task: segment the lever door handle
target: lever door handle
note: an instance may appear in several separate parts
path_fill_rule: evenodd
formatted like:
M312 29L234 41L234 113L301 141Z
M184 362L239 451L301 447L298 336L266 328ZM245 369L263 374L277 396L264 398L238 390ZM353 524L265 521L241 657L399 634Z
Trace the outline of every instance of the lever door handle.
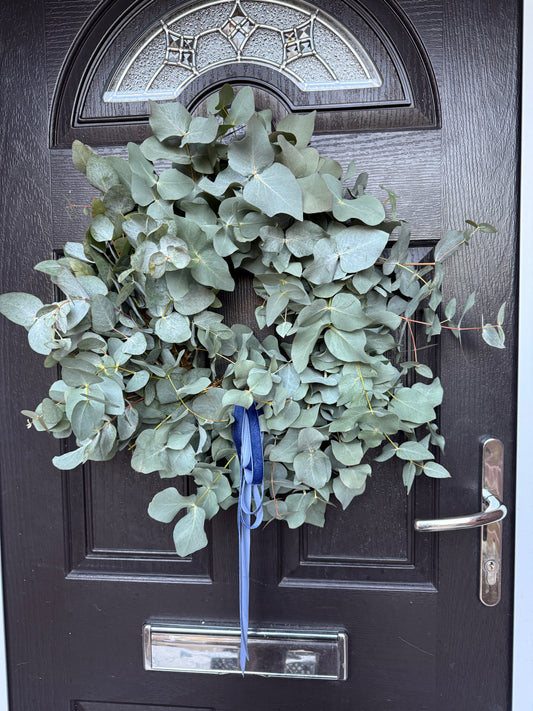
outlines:
M415 530L423 532L438 532L465 529L475 528L495 523L504 519L507 514L507 508L499 499L496 495L490 493L489 489L483 489L483 501L486 507L483 511L474 514L447 518L423 520L415 520L414 524Z
M481 528L480 583L479 593L481 602L488 606L495 606L501 599L502 537L502 521L507 514L507 508L501 501L503 493L503 461L504 447L502 442L495 438L487 437L482 440L482 492L481 511L475 514L439 519L415 520L414 525L415 530L421 532L440 532L464 529Z

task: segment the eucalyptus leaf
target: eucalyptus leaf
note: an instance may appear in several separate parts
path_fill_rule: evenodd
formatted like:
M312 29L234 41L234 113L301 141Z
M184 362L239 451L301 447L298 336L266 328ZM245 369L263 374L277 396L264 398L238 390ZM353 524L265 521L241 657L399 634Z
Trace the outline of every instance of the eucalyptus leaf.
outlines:
M14 323L23 326L28 329L32 326L36 318L36 314L43 306L41 300L33 295L20 292L13 292L0 295L0 313Z
M396 451L396 454L400 459L417 461L421 461L434 458L432 453L424 446L420 443L415 441L407 441L401 445Z
M316 243L313 250L313 259L311 263L306 266L303 275L311 283L319 285L324 284L330 284L333 280L338 267L339 253L337 245L335 240L330 238L323 238Z
M237 127L244 123L248 122L253 115L255 110L255 101L252 87L246 86L239 90L231 102L229 112L224 112L223 117L224 124L234 127Z
M355 199L345 197L342 182L326 172L322 177L326 185L333 197L333 216L337 219L343 222L355 218L367 225L373 226L381 224L385 218L385 214L383 206L377 198L369 195L363 195Z
M302 115L289 115L281 119L276 126L277 131L291 134L296 138L296 146L301 147L307 146L310 141L313 134L316 115L316 111L312 111L311 113Z
M441 465L435 462L430 461L425 463L423 469L425 474L430 477L435 478L447 478L451 476L449 472Z
M435 248L435 260L438 262L442 262L453 254L465 241L464 233L459 231L454 230L452 231L448 231L441 240L440 239Z
M110 189L115 185L120 185L120 179L117 173L112 166L108 159L95 154L90 157L87 162L85 171L87 179L92 186L104 192Z
M362 328L370 323L370 319L363 311L360 300L354 294L345 293L341 293L335 295L332 299L329 308L332 324L337 328L346 331Z
M128 354L135 355L142 355L147 348L147 341L145 335L141 332L135 332L131 337L127 338L126 342L122 346L124 352Z
M365 483L358 489L347 486L341 478L338 477L333 480L333 491L336 497L339 501L344 509L348 508L354 497L363 493L365 488Z
M314 214L326 212L332 209L333 198L322 176L316 172L312 174L296 179L299 185L303 195L303 212L309 214Z
M268 134L262 121L257 117L253 117L248 121L246 136L242 139L231 144L228 150L228 159L229 167L237 173L244 176L249 176L254 175L273 165L275 153L274 148L270 142Z
M482 329L482 336L484 341L490 346L502 349L505 348L505 336L503 330L498 326L494 326L490 324L483 324Z
M332 440L332 450L335 458L345 466L351 466L359 464L363 455L363 451L361 443L359 441L347 442Z
M373 265L377 260L387 243L388 239L388 234L382 230L374 229L362 226L350 226L335 236L339 252L340 266L348 273L354 273L365 269Z
M284 213L290 215L299 220L303 219L303 205L302 190L293 174L283 165L277 163L258 173L254 173L243 189L243 196L246 201L269 216Z
M298 449L301 451L306 450L311 451L320 448L322 443L326 438L320 431L313 428L303 428L298 435Z
M148 507L148 513L152 519L165 523L170 523L182 509L192 506L194 506L195 496L188 496L186 497L179 493L175 487L169 487L155 494Z
M73 141L72 148L72 161L77 170L85 174L87 169L87 164L90 158L96 154L91 148L77 139Z
M126 392L131 393L137 392L143 389L146 384L150 379L150 373L146 370L139 370L132 375L128 382L126 386Z
M291 353L294 366L297 373L301 373L304 370L308 363L310 355L314 348L317 340L324 327L324 322L318 321L311 325L300 328L297 332L292 345Z
M204 528L206 513L204 509L198 506L193 506L188 511L186 515L182 517L174 527L173 538L177 553L183 557L188 556L207 545L207 539Z
M366 337L363 330L351 331L345 331L332 327L326 331L325 340L327 346L331 354L342 361L351 362L355 361L358 362L368 360L364 350L366 341Z
M371 475L371 467L367 464L360 464L362 465L352 466L348 468L343 468L339 470L339 475L344 485L351 489L359 490L365 486L367 477Z
M71 451L59 456L56 456L52 459L54 466L61 470L71 470L75 468L85 461L85 447L82 446L75 450Z
M233 291L235 287L235 283L231 275L226 261L213 250L205 248L196 253L192 260L191 272L196 281L202 285L213 287L227 291Z
M72 412L71 421L73 431L79 441L83 441L93 436L98 428L101 424L104 413L104 404L98 401L86 399L77 403Z
M115 307L111 302L108 297L100 294L97 294L93 296L91 309L92 327L94 331L102 333L113 331L114 328L117 321L118 315Z
M402 470L402 479L408 494L410 491L416 475L416 465L412 461L408 461L404 466Z
M394 398L391 403L390 407L391 411L404 421L419 425L435 419L435 407L441 403L442 399L442 388L438 379L435 379L431 385L426 385L421 383L417 383L410 388L401 388L394 393Z
M296 455L294 459L295 481L307 484L313 488L318 489L323 487L329 479L331 475L331 461L325 453L319 450L307 450Z
M272 462L279 462L292 463L297 453L298 441L297 443L298 435L294 429L288 429L286 434L276 443L270 451L269 457Z
M176 312L171 313L163 316L156 321L154 328L156 334L164 341L168 343L183 343L189 339L191 335L191 331L189 322L187 318Z
M218 123L214 117L193 117L185 134L182 139L182 145L189 143L211 144L216 138L218 131Z
M189 128L192 118L184 106L179 103L162 103L150 102L151 111L150 120L150 125L155 136L161 141L169 138L182 137L186 134Z
M165 170L161 173L157 182L157 190L159 195L165 200L178 200L188 195L192 190L194 186L194 181L188 176L173 168Z
M157 178L155 174L153 164L145 158L139 147L134 143L130 142L127 146L128 150L129 162L133 174L141 178L148 186L154 186L157 182Z

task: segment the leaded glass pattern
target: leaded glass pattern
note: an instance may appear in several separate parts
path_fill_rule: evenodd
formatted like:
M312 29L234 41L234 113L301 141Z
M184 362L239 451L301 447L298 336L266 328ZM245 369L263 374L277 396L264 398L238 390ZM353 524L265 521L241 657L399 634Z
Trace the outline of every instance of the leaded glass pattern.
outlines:
M171 13L148 30L130 49L109 81L103 99L107 102L124 102L175 99L198 75L220 66L245 62L270 67L292 81L302 91L326 91L381 86L382 82L378 70L359 41L329 15L318 8L300 0L296 3L283 3L276 0L216 0Z

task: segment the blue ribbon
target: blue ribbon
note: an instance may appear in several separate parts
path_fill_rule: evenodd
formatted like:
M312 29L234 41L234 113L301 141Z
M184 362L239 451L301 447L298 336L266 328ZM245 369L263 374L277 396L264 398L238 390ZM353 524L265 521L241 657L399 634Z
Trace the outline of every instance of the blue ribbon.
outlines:
M243 675L248 657L249 589L250 554L250 530L256 528L261 524L263 517L262 501L263 497L263 459L262 436L260 429L258 412L254 404L247 409L241 406L234 406L234 416L233 435L240 466L240 489L238 505L239 559L239 595L241 642L240 649L240 665ZM254 506L252 511L252 500Z

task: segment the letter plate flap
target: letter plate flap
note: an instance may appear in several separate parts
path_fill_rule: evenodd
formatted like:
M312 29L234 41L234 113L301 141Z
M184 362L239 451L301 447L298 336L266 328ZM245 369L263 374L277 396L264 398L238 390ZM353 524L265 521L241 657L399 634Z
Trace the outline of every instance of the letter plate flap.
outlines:
M343 680L347 679L347 634L339 631L304 631L262 629L250 630L248 640L249 660L245 675L259 675L267 677L284 677L314 679ZM240 631L236 628L226 628L184 627L160 624L146 624L143 629L144 649L144 664L146 670L214 674L241 673L239 662Z

